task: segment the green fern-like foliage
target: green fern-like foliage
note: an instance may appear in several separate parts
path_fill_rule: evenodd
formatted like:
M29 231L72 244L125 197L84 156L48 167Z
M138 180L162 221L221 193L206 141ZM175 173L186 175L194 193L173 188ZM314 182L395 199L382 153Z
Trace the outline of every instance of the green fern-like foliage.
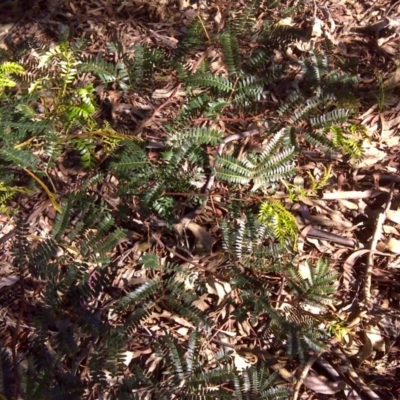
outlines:
M239 52L239 44L237 36L232 28L229 28L220 35L220 39L224 56L228 71L230 75L237 76L241 75L242 71L242 65Z
M296 296L296 303L286 306L285 309L290 323L296 323L301 332L300 339L296 333L289 335L288 346L292 355L294 349L303 359L305 348L310 347L317 351L323 347L323 339L325 339L326 331L321 331L318 326L322 318L319 317L326 311L326 305L332 301L331 296L335 291L336 274L329 270L329 262L324 259L319 259L314 268L310 263L306 263L302 268L302 273L292 267L288 269L289 274L288 281Z
M123 188L123 192L138 195L142 200L143 212L155 211L163 218L171 222L173 221L175 200L171 197L163 196L163 192L192 192L197 190L205 184L205 172L209 167L209 161L205 151L204 145L216 145L222 140L222 132L216 129L204 128L194 128L172 132L166 144L166 148L160 155L159 166L151 165L147 160L147 156L144 148L131 142L121 142L122 147L112 164L118 177L126 183Z
M324 343L328 337L326 331L322 328L321 330L323 319L320 314L315 314L311 312L305 307L306 303L300 295L294 296L293 301L278 310L270 304L266 289L262 287L262 284L254 282L250 279L238 281L238 287L242 300L242 305L240 310L235 313L235 318L240 318L244 313L249 312L256 318L260 318L265 312L268 316L268 322L260 330L260 336L265 338L265 340L271 340L272 335L273 346L283 346L286 350L287 355L291 358L298 357L304 362L308 350L319 351L324 347ZM276 271L284 272L282 262L273 266ZM323 297L323 289L321 287L313 289L319 296ZM329 289L333 286L334 277L330 276ZM308 294L303 297L308 297Z
M283 46L297 35L297 39L301 31L289 31L266 25L258 32L253 35L252 40L260 44L263 49L257 49L250 57L246 57L240 46L240 42L252 29L253 22L260 6L260 1L250 1L243 14L228 22L226 29L212 38L215 42L219 43L227 71L226 75L218 75L206 68L207 60L200 65L196 72L192 73L182 69L182 64L173 61L171 65L177 68L179 74L188 91L192 92L194 88L199 87L206 91L209 103L217 101L221 106L221 110L229 108L244 111L259 112L268 92L265 87L284 76L284 70L278 66L269 65L269 59L273 53L273 49ZM210 115L210 111L204 101L204 96L193 95L188 98L188 108L192 109L193 105L202 103L204 114ZM197 20L189 30L187 37L191 38L195 31L203 31ZM274 38L274 42L270 42L271 47L267 50L265 45L266 37ZM184 38L182 44L186 43Z
M165 365L167 371L162 378L156 381L147 376L141 368L135 367L135 378L125 381L118 391L118 398L125 398L124 394L129 393L133 386L140 387L143 395L152 395L160 399L182 398L201 399L218 399L230 397L232 389L239 400L256 398L270 400L287 398L289 391L285 388L275 388L276 374L269 375L267 368L263 365L258 368L252 367L243 371L237 371L233 366L231 356L223 352L216 357L217 361L215 368L208 371L204 371L204 363L200 356L200 341L201 335L196 330L190 334L186 349L179 344L168 334L161 336L156 346L157 363Z
M34 184L46 192L56 209L58 209L54 184L49 178L46 171L53 167L57 159L69 152L76 151L81 157L82 165L91 169L97 161L95 153L96 148L101 142L93 143L75 137L71 140L60 137L72 129L93 130L97 124L92 117L97 109L94 97L92 84L76 86L77 67L80 63L76 48L63 43L48 50L41 45L35 48L35 52L26 59L26 53L31 50L31 44L23 42L20 49L10 49L8 56L14 56L22 63L26 63L25 70L14 62L4 62L1 75L9 80L3 80L0 113L0 150L2 157L0 170L2 179L12 191L13 187L18 188L17 181L24 175L24 180L31 179L27 185L33 187ZM13 96L12 87L18 82L18 96ZM16 184L9 179L11 168ZM12 76L16 77L13 82L8 78Z
M336 274L329 270L329 263L323 259L319 259L315 267L308 263L302 268L302 274L297 270L292 267L288 268L288 274L289 287L292 289L296 300L288 304L283 307L283 312L274 310L269 306L271 318L271 328L277 332L285 332L285 337L280 333L281 339L286 343L288 354L292 357L297 354L304 361L307 348L311 348L315 351L319 351L323 348L323 344L327 337L326 331L321 328L323 320L322 315L326 310L326 305L332 301L331 296L335 291L335 286Z
M156 353L166 364L169 373L164 381L158 384L161 397L166 399L171 398L179 393L180 397L184 398L188 397L199 398L216 399L224 395L224 390L215 390L215 385L231 378L232 374L228 368L221 367L211 371L207 372L202 371L202 364L199 358L200 340L200 336L196 331L190 335L185 358L181 347L176 344L168 335L164 335L156 348Z
M305 29L301 29L294 26L283 25L272 22L267 20L259 33L258 41L266 51L270 54L272 54L274 50L283 48L294 41L305 39L309 36L309 32Z
M119 43L109 43L109 52L121 60L116 64L107 61L100 57L82 57L82 61L77 67L79 71L91 73L98 77L103 84L107 85L112 83L118 85L123 91L133 87L144 89L148 83L149 79L153 79L156 69L161 67L166 61L166 56L165 52L157 48L150 48L139 44L132 47L128 53L123 53Z
M27 194L31 192L28 188L15 186L7 186L4 182L0 181L0 213L11 214L12 210L7 206L7 204L16 194L21 193Z
M290 247L290 242L288 241L283 244L279 243L275 244L275 237L267 231L264 225L258 224L252 213L247 213L235 224L233 223L229 224L225 221L221 221L221 225L223 238L223 249L234 257L239 259L246 267L262 270L270 266L272 257L280 257L284 251Z
M280 388L272 387L277 377L277 374L269 375L266 366L262 366L259 368L252 367L246 370L239 376L235 377L234 383L235 385L235 394L237 399L244 400L250 399L279 400L288 398L289 394L287 388Z
M15 77L14 82L4 81L2 88L0 115L0 150L2 157L0 164L1 177L3 181L7 180L7 186L12 188L14 183L9 181L10 169L16 167L20 170L14 175L15 181L25 174L25 179L31 179L29 186L35 185L46 192L54 207L58 210L54 183L46 172L55 166L56 160L74 154L79 156L81 165L88 170L94 169L100 159L99 154L111 153L120 139L106 124L100 132L98 122L93 118L98 109L93 83L78 84L78 73L83 72L83 59L79 43L73 45L63 42L49 49L38 43L31 44L23 43L19 49L10 49L10 53L23 63L26 62L25 70L30 73L23 73L24 69L14 62L4 62L1 74L4 78ZM18 82L18 97L12 96L12 86ZM96 73L103 64L98 60L98 68L91 72ZM35 50L33 55L26 56L33 46Z
M202 47L203 47L206 41L206 34L202 25L199 19L196 19L190 26L179 42L173 54L173 61L180 63L185 62L185 58L188 52L195 53Z
M293 175L295 170L291 162L295 156L294 147L283 148L285 133L283 130L272 137L268 144L260 155L249 154L245 159L239 160L232 156L228 155L223 155L217 158L218 166L216 176L221 179L233 183L245 185L253 183L252 190L263 189L268 185L282 178L287 178Z
M32 82L29 89L32 92L44 91L57 87L56 95L53 101L53 107L44 110L51 116L65 121L65 125L69 128L72 124L90 128L96 127L91 118L96 109L93 94L94 89L92 85L77 88L73 91L71 87L77 77L79 60L78 60L74 51L65 42L43 53L39 58L37 68L46 71L43 78Z
M283 205L270 199L260 202L295 173L295 157L306 139L319 149L339 149L356 156L359 144L347 135L351 110L343 107L345 90L355 79L330 68L328 57L313 51L295 64L303 68L301 76L292 81L289 69L275 63L274 51L284 49L294 40L307 35L303 30L268 22L253 29L262 1L252 0L244 12L215 33L197 19L182 36L174 51L138 44L126 49L118 42L107 44L108 59L85 57L81 41L74 44L61 43L52 47L33 42L34 57L27 57L28 50L11 48L8 56L30 73L26 74L4 59L0 89L0 180L5 194L0 203L25 194L24 189L38 188L48 196L57 212L50 232L35 235L20 221L12 248L14 275L18 280L16 302L34 335L29 337L29 351L17 348L18 375L8 352L0 352L1 368L20 378L11 383L25 399L82 398L88 393L115 399L220 399L234 396L240 399L287 399L288 392L278 387L261 359L252 367L237 370L234 352L217 346L214 340L230 324L235 337L242 337L242 324L273 351L285 349L289 357L305 360L309 349L320 350L326 337L320 328L335 278L327 262L318 261L316 267L297 266L295 258L296 230L293 218ZM117 122L98 112L104 106L94 93L98 86L127 93L133 89L154 102L155 113L149 120L159 127L147 137L146 122L139 138L135 126L118 133ZM231 140L226 137L255 124L260 127L260 152L239 146L230 154L217 152ZM158 121L164 106L150 96L168 80L168 84L179 85L180 92L167 125ZM59 180L54 179L60 160L66 161L79 159L80 177L61 195ZM212 235L216 251L199 260L195 241ZM195 210L197 235L185 225L181 236L174 229ZM218 225L209 223L207 207L219 198ZM270 296L279 290L290 293L290 302L278 305ZM198 53L207 49L211 42L217 51L198 60ZM218 74L213 69L213 57L220 55ZM294 90L277 94L280 83ZM209 258L218 258L210 268L205 264ZM13 83L18 83L18 96L14 96ZM192 57L200 62L194 67Z
M275 229L269 228L256 219L251 211L241 208L232 211L232 220L225 220L221 222L224 249L230 256L233 262L230 266L232 275L232 282L240 294L242 301L241 306L235 312L235 317L239 320L249 313L256 319L266 313L269 319L268 323L260 330L268 337L274 331L276 345L284 345L291 358L297 356L304 360L306 356L307 349L320 350L326 337L326 332L319 330L322 320L321 316L326 310L325 306L330 300L330 295L334 292L336 275L329 270L329 263L325 260L319 260L314 268L310 263L302 268L302 276L294 266L293 249L295 242L287 234L282 237L282 241L277 241ZM265 271L269 271L286 275L288 282L288 287L294 297L290 304L286 304L279 311L272 306L269 300L268 291L262 280L241 274L235 265L236 260L244 267L252 270L256 274ZM290 219L287 211L283 209L283 218ZM288 229L285 225L281 231L287 233ZM277 206L281 210L281 204Z
M315 267L313 267L310 263L306 263L303 268L303 276L300 275L299 272L292 268L288 270L291 276L289 284L300 299L304 296L304 300L300 300L302 305L310 305L317 308L317 309L324 310L327 303L331 301L331 295L336 291L333 283L337 275L329 270L329 262L325 259L319 259Z
M339 144L338 141L334 141L326 134L326 130L335 125L339 126L348 120L352 110L348 109L338 108L336 105L339 101L343 91L347 90L357 82L356 78L335 70L329 70L329 65L327 57L317 52L312 52L309 59L306 59L302 64L304 77L303 80L305 85L307 85L307 89L302 91L298 90L291 94L278 111L287 129L294 130L300 130L302 136L315 146L326 151L334 149L338 149L348 151L343 144ZM291 143L298 149L298 141L295 135L291 135Z

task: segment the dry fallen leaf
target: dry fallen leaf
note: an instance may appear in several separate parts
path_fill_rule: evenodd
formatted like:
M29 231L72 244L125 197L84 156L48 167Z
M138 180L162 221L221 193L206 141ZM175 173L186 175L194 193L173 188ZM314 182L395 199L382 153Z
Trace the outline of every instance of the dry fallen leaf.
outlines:
M190 7L191 7L191 2L188 0L179 0L179 10L182 11L187 8Z
M211 278L210 278L206 284L206 287L209 293L213 294L218 296L218 303L216 304L219 304L225 299L226 295L230 293L232 289L231 285L227 282L218 281L217 279Z
M358 205L351 201L350 201L343 199L338 201L341 206L348 210L358 210Z
M121 354L123 361L123 363L127 366L129 366L130 363L134 357L134 353L130 351L127 351L122 354Z
M389 225L383 225L383 227L382 228L384 233L387 234L400 236L400 232L394 227Z
M310 370L309 374L307 376L304 381L304 385L309 389L317 393L326 394L328 395L337 393L341 391L345 388L345 383L343 380L337 381L331 381L324 376L320 375L316 372L314 370Z
M317 248L319 252L323 253L327 253L331 254L333 249L331 246L331 249L326 241L321 241L315 238L307 237L307 241L312 244Z
M208 233L206 229L197 224L193 222L190 222L187 226L188 229L192 232L196 239L196 249L199 250L210 253L211 251L212 246L215 241L215 238Z
M397 224L400 224L400 209L396 210L388 210L386 213L386 217L388 220Z
M313 27L312 28L312 37L314 37L318 38L322 36L323 32L323 28L325 25L325 23L321 20L319 18L315 18Z
M236 368L238 371L242 371L250 367L251 367L252 363L247 360L246 358L242 357L237 353L236 352L233 354L234 360L234 364Z
M207 232L207 230L199 225L193 222L189 222L185 227L190 230L194 235L196 240L195 245L197 254L202 253L200 254L207 253L211 253L212 246L215 241L215 238ZM179 235L183 235L184 225L183 223L179 223L174 226Z
M381 333L381 332L377 326L370 325L366 327L366 334L371 342L373 349L377 349L376 350L385 352L385 341Z
M390 129L391 126L389 125L384 116L385 115L380 114L381 126L381 141L383 141L391 136L392 131Z
M11 276L7 277L4 277L0 279L0 288L6 286L11 286L13 285L20 280L20 277L16 276Z
M354 252L346 259L343 265L343 284L346 289L350 288L349 287L350 282L353 280L354 276L353 272L354 272L353 268L355 263L358 258L370 252L370 250L368 249L362 249Z
M384 81L384 88L388 89L389 88L395 88L398 84L400 81L400 68L397 68L396 70L389 74L388 78Z
M311 268L312 268L308 262L304 262L299 264L298 271L300 275L304 280L307 280L311 281L312 275L312 273Z
M177 315L171 313L165 310L161 313L156 315L157 318L166 318L170 320L172 320L178 324L184 327L186 327L190 329L194 329L195 327L192 323L188 321L184 318Z
M205 293L197 300L196 300L191 304L203 312L210 308L210 304L207 302L206 301L208 297L208 295L209 294Z
M382 161L386 156L386 152L378 149L366 141L365 140L362 146L363 147L365 156L364 157L361 161L357 162L357 168L362 168L374 166L376 164L380 161Z
M386 244L386 249L396 254L400 254L400 240L391 237Z
M222 20L222 14L219 8L220 7L217 7L217 11L214 17L214 21L217 23L218 27L221 22Z

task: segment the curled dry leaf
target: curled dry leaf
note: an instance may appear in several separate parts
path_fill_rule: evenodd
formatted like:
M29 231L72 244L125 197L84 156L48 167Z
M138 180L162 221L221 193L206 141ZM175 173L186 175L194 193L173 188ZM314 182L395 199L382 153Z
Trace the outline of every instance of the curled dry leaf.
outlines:
M355 262L357 259L365 254L369 253L371 251L368 249L362 249L352 253L345 261L343 265L343 284L346 289L349 289L349 282L353 280L353 269Z
M308 236L307 241L312 244L317 248L320 253L327 253L331 254L333 249L333 247L329 245L326 241L321 241L315 238L311 238L309 237Z
M394 88L397 86L400 81L400 68L397 68L396 70L388 75L388 77L383 83L385 89Z
M297 246L298 246L297 248L300 254L304 252L304 246L306 238L312 228L312 225L308 225L303 229L302 230L298 239Z
M373 350L371 341L367 334L363 334L362 337L362 344L364 345L360 346L360 347L359 351L354 358L359 365L369 358L371 355Z

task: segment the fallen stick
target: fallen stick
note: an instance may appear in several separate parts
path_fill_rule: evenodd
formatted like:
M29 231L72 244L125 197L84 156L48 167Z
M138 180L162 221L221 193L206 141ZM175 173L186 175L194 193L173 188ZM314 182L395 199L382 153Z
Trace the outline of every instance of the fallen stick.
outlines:
M368 309L371 307L371 279L372 275L374 254L376 250L377 243L381 236L382 227L386 219L386 214L390 208L394 192L394 185L393 183L389 194L389 198L386 204L386 206L383 212L379 214L376 223L376 225L370 248L370 252L368 256L365 273L363 289L363 299Z
M310 236L320 239L329 241L348 247L354 248L356 244L354 240L332 233L316 228L311 227L307 235Z
M293 391L293 395L292 400L297 400L299 393L301 387L310 369L316 360L320 357L323 352L323 350L321 350L310 358L304 366L303 370L300 376L297 380L295 385L294 386Z
M398 183L400 182L400 176L394 175L384 174L380 174L377 177L377 179L373 177L375 176L363 175L359 175L356 177L355 178L356 181L366 180L370 181L374 181L376 180L379 182L383 182L383 181L387 182Z
M383 191L377 190L367 190L365 191L352 191L334 192L324 193L322 197L322 200L336 200L355 199L359 199L372 198L377 196L382 193L383 193Z

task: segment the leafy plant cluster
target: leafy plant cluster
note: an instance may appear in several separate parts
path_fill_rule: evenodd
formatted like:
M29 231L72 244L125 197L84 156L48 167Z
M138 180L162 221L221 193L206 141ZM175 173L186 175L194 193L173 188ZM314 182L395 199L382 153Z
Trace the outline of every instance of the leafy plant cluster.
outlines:
M198 305L209 281L205 274L170 261L162 261L155 253L147 252L139 260L142 282L125 286L121 292L114 284L122 268L112 259L116 245L126 237L127 232L117 226L112 213L104 203L94 204L83 190L64 199L48 239L43 238L33 246L29 239L29 231L23 222L19 223L13 250L14 272L21 278L14 286L14 302L24 315L31 309L35 310L29 323L34 332L29 341L29 353L18 355L18 372L13 371L12 356L4 342L1 343L2 379L1 393L11 399L17 385L22 397L31 399L54 398L83 398L85 391L109 390L113 399L139 399L151 397L159 399L192 398L220 399L231 396L232 390L237 398L285 399L289 395L286 387L276 386L277 374L270 374L263 363L241 370L237 369L232 351L222 348L206 359L202 349L210 334L216 327L209 312L203 311ZM324 333L316 327L313 315L305 312L305 305L312 305L323 309L334 289L333 282L334 276L329 270L329 263L320 261L316 268L309 265L310 277L304 280L290 263L286 265L288 283L295 296L292 304L279 311L269 302L268 289L260 279L241 274L235 263L228 263L225 279L240 295L240 307L236 308L231 317L242 323L250 312L254 320L267 319L269 335L272 331L280 343L285 343L289 356L299 355L304 359L306 348L320 349L323 344L318 339L324 338ZM152 318L173 315L186 321L192 328L187 342L180 341L167 331L154 331ZM145 348L149 346L155 351L145 364L131 360L133 348ZM245 254L237 251L239 244L235 242L237 257L245 263ZM273 267L282 272L282 260ZM243 230L254 229L249 222ZM239 233L250 241L249 233ZM33 291L40 291L40 296L32 296ZM149 371L150 360L154 367Z
M258 3L254 1L248 11L227 24L223 33L208 32L201 21L194 22L171 55L160 49L137 44L125 52L119 43L109 44L109 51L119 60L116 64L100 57L87 58L83 54L84 42L63 42L50 49L35 44L5 52L0 68L0 206L11 215L13 196L45 194L57 214L51 232L45 237L32 237L21 220L12 249L16 292L15 300L29 334L23 349L12 352L3 337L1 345L1 367L0 392L9 398L19 393L26 399L83 398L88 393L107 393L113 399L220 399L235 396L239 399L287 399L288 391L269 370L264 360L246 368L237 368L235 350L228 346L214 349L211 338L219 332L221 322L215 316L227 309L238 327L250 318L251 327L272 350L285 348L290 358L306 359L309 349L320 350L327 336L323 326L325 306L334 290L335 276L324 259L314 266L307 264L308 276L301 275L293 259L296 239L296 222L281 203L270 201L255 204L235 194L253 193L261 195L273 193L281 179L289 179L295 172L295 159L305 140L325 151L339 148L353 155L361 155L359 143L346 135L346 122L352 110L336 106L344 100L334 95L356 83L352 77L329 68L327 56L314 50L296 65L302 72L296 88L281 98L281 104L267 121L264 115L269 96L277 85L290 82L288 71L273 61L274 50L284 48L304 31L267 22L259 31L251 31ZM149 147L142 138L118 131L118 127L100 116L101 106L94 90L97 84L150 93L168 75L184 86L187 98L165 129L167 136L154 157L149 157ZM218 222L223 268L209 273L197 265L177 263L193 251L188 240L169 246L176 237L172 227L190 211L208 203L202 191L211 176L226 190L226 216ZM228 135L215 124L220 117L260 115L264 144L260 152L221 152L210 158L210 149L220 147ZM54 172L61 161L75 160L84 178L75 187L60 191ZM122 279L121 245L127 244L146 249L132 267L141 279ZM210 42L217 43L225 67L222 73L215 73L210 57L205 57L193 70L188 65L189 58L206 49ZM291 303L279 304L271 297L275 287L265 276L272 273L284 279L292 297ZM105 180L117 182L116 206L95 197ZM188 339L170 330L172 323L162 322L162 329L154 329L154 319L184 320ZM209 288L216 283L230 289L223 300L208 296ZM248 31L255 51L248 52ZM160 245L159 255L152 252Z

